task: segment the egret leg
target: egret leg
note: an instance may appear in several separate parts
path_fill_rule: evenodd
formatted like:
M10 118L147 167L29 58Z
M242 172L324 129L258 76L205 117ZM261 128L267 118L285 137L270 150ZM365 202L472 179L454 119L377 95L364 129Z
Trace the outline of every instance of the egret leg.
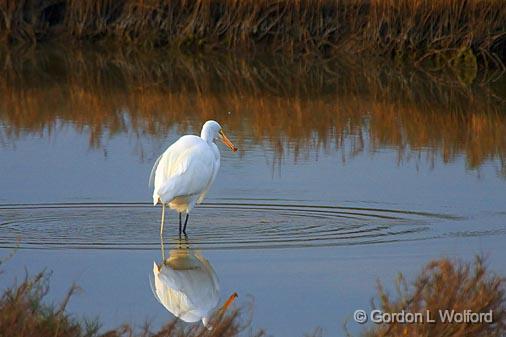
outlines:
M163 238L163 228L164 224L165 210L165 204L162 204L162 211L161 220L160 233L160 237Z
M179 213L179 236L181 236L182 230L182 222L181 213Z
M183 232L186 236L186 228L189 216L189 213L187 213L186 216L183 229Z

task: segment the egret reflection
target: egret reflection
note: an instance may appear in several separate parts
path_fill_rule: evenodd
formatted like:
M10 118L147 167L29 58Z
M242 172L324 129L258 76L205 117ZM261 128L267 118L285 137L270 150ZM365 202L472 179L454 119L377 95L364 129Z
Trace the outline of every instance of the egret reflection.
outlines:
M158 264L154 261L153 274L151 285L154 296L165 308L175 316L186 322L192 323L202 321L203 325L209 328L209 320L219 303L220 290L218 277L208 260L198 251L193 251L187 238L171 240L174 246L169 252L168 258L165 257L165 249L163 239L161 242L162 262ZM235 292L225 303L221 310L225 310L237 296Z

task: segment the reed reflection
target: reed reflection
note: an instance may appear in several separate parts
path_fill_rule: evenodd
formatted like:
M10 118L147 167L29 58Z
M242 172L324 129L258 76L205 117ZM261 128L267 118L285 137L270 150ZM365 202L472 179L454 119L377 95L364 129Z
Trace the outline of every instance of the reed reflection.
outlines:
M199 129L203 120L218 119L229 129L237 130L233 136L242 148L245 142L269 143L279 159L291 154L297 160L316 150L330 151L350 143L345 160L356 154L385 147L397 149L399 161L424 153L430 162L439 157L445 163L463 155L469 168L477 168L488 160L498 161L502 174L506 175L506 106L503 89L499 84L468 86L451 77L434 78L431 74L411 69L404 70L361 60L342 60L319 63L270 58L236 58L225 55L205 58L169 55L54 49L38 50L20 55L10 52L1 53L0 63L5 75L0 78L0 121L4 126L0 135L4 142L12 142L26 134L43 134L53 132L64 125L71 125L78 131L89 135L90 147L101 147L103 139L118 133L127 133L137 140L139 149L143 149L142 142L150 138L163 139L171 128L177 128L180 133Z
M175 316L186 322L192 323L202 321L204 326L211 328L209 322L219 303L220 295L220 290L218 278L213 268L207 259L198 251L193 251L187 238L177 238L172 241L173 248L169 250L169 257L165 258L165 249L163 239L161 243L162 261L158 264L154 262L151 286L155 298L170 312ZM233 293L220 310L224 311L235 300L237 294Z

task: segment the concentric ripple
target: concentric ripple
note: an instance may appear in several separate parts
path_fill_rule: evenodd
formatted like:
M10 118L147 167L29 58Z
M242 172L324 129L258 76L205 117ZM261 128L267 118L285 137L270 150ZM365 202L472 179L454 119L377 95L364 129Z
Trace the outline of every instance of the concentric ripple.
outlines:
M192 213L188 227L188 232L195 248L210 249L271 248L349 245L425 239L430 237L432 224L435 219L448 217L444 215L396 210L311 205L287 203L209 203L201 205ZM155 208L151 205L140 203L65 203L59 204L0 205L0 247L40 248L44 249L67 248L124 249L159 249L159 231L160 207ZM166 237L177 236L177 216L173 211L166 215L165 231Z

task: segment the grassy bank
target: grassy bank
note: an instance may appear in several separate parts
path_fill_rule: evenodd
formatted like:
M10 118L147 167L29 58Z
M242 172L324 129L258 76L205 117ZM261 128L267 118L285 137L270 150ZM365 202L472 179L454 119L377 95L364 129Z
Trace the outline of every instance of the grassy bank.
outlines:
M393 300L380 284L378 292L379 308L385 313L405 312L430 312L435 313L439 310L453 310L460 312L466 309L476 313L492 311L493 323L456 324L442 322L434 313L435 323L406 324L398 323L385 323L371 326L365 329L361 335L365 337L394 336L430 337L451 336L482 337L503 336L506 332L506 311L504 279L487 270L486 265L478 257L473 264L445 259L435 260L427 264L413 283L408 283L401 275L396 283L397 297ZM48 291L48 278L42 273L32 277L28 277L18 285L5 290L0 297L0 336L19 337L31 336L46 337L153 337L157 336L174 337L216 337L251 336L259 337L267 335L261 330L254 332L249 326L250 319L245 320L240 310L236 309L226 313L217 312L212 321L213 330L206 330L201 324L187 325L174 320L169 321L158 330L154 331L147 326L138 330L127 324L108 331L99 328L99 323L78 320L66 311L68 302L77 290L76 286L71 287L66 298L57 306L45 304L44 298ZM307 327L315 333L307 336L321 336L322 330Z
M177 0L128 0L124 1L102 0L23 0L23 1L0 1L0 40L6 43L36 43L43 40L54 39L78 41L98 41L154 48L162 47L210 49L218 48L243 50L266 49L294 55L303 54L321 54L329 56L343 50L355 53L378 54L401 60L409 58L418 62L460 65L473 68L477 62L488 65L503 64L506 58L506 7L503 0L315 0L281 1L257 0L199 0L195 1Z

